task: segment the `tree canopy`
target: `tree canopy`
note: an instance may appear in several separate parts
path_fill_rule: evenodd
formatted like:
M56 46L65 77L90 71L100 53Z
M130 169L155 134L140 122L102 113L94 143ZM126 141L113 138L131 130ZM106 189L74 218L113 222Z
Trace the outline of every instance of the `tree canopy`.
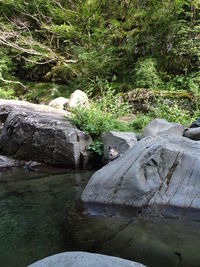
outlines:
M118 91L127 91L131 88L157 88L171 90L188 90L196 93L200 91L200 73L199 69L200 55L200 5L199 0L105 0L35 0L31 1L25 0L0 0L0 83L1 87L9 83L9 80L13 80L19 85L21 80L52 82L66 84L71 88L79 88L85 90L91 90L93 94L100 93L99 80L106 80L112 82Z

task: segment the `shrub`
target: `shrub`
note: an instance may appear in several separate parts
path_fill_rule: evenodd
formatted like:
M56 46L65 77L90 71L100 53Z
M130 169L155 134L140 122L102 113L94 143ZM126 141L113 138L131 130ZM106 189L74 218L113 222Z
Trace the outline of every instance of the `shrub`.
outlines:
M150 57L146 57L148 58L140 58L136 63L134 71L134 85L138 88L155 88L159 87L162 83L157 71L156 66L157 65L156 60Z
M181 109L175 101L172 105L169 105L165 103L162 101L158 100L156 107L150 110L149 115L152 118L161 118L165 119L170 122L176 122L181 124L186 125L190 124L191 120L193 119L189 111Z
M73 109L71 120L78 128L82 130L86 133L91 135L92 137L97 138L104 132L106 131L113 130L125 131L129 129L129 127L127 123L119 122L121 121L117 120L116 115L106 111L103 111L98 104L99 103L93 103L90 108L87 109L83 108L79 108Z
M136 116L136 118L129 123L129 127L134 131L137 132L141 132L144 128L151 120L152 119L151 116L146 115L142 114L140 114Z
M95 138L98 138L102 133L106 131L113 130L125 131L129 129L128 123L118 121L118 118L128 113L129 111L129 107L127 103L122 99L121 95L115 93L107 81L105 84L106 86L102 92L102 97L92 101L90 108L77 108L72 110L72 115L71 119L74 124L80 129L89 134Z
M179 123L183 125L189 126L190 125L192 121L196 120L196 118L200 117L200 110L198 106L196 108L191 115L189 111L180 108L177 102L174 102L174 103L170 105L165 103L161 100L158 100L154 107L150 109L150 111L144 115L142 113L137 115L135 119L131 122L130 121L129 128L133 131L138 132L142 131L147 124L152 120L156 118L160 118L165 119L170 122L174 122Z
M12 99L16 98L14 95L15 92L14 91L12 88L9 88L5 86L6 87L1 88L3 87L0 87L0 98L5 99Z
M102 156L104 151L103 147L103 143L101 141L97 140L93 141L88 147L88 150L92 151L101 156Z
M164 85L166 89L170 91L181 90L185 90L189 92L191 92L195 94L199 94L200 90L200 71L192 73L191 74L187 76L181 75L176 75L176 76L171 78L169 82L168 82Z

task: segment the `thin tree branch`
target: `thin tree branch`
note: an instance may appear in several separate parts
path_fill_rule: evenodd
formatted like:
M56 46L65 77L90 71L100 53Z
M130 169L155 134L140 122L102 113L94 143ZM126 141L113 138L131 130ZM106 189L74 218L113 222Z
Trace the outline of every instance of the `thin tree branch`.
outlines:
M22 83L18 81L9 80L5 80L0 73L0 80L6 83L12 83L21 85L22 87L26 89L26 86Z

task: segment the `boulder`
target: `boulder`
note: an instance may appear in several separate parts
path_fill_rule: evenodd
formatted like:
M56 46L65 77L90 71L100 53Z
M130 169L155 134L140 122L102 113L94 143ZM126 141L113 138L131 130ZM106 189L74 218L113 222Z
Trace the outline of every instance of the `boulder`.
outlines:
M113 209L114 215L118 209L114 207L119 207L123 211L130 207L132 214L143 214L147 213L153 216L159 215L177 217L184 216L196 220L200 220L200 143L186 138L173 135L175 136L155 137L148 137L143 139L131 148L121 157L110 163L95 173L89 181L82 195L82 200L90 213L96 214L109 214Z
M35 104L25 101L12 100L8 100L0 99L0 122L3 123L6 121L7 117L10 113L14 111L18 111L21 112L22 110L34 113L41 113L46 115L47 116L63 116L67 117L71 114L68 112L63 110L55 109L49 106L45 105L41 105Z
M138 263L132 261L126 260L120 258L99 254L83 252L65 252L63 253L57 254L46 258L29 265L29 267L146 267L142 264Z
M200 127L200 118L198 118L194 121L193 121L189 128L195 128Z
M4 122L4 127L0 135L0 152L1 154L10 156L14 158L29 161L35 161L55 166L64 167L76 168L80 166L81 154L86 152L86 147L91 143L91 137L78 130L67 120L68 112L62 110L58 110L51 107L38 105L19 101L0 101L0 120Z
M156 136L171 135L173 134L182 136L185 128L181 124L175 123L171 123L164 119L160 119L159 118L152 120L145 128L142 135L143 138L149 136Z
M127 149L131 147L136 144L137 140L136 136L134 133L128 132L124 132L110 131L108 132L104 132L101 137L102 143L103 141L104 151L104 158L107 160L112 160L118 157L123 155Z
M188 138L193 140L200 141L200 127L195 127L197 128L190 128L184 131L183 137L184 136Z
M10 168L23 166L27 163L24 161L20 161L4 156L0 155L0 171L1 169Z
M69 99L63 97L59 97L55 99L54 98L51 102L50 100L49 106L54 107L54 108L63 110L64 109L64 105L68 104L69 103Z
M73 92L75 93L72 93L69 99L69 103L68 104L69 108L85 107L89 107L89 102L87 94L80 90L76 90L76 91Z

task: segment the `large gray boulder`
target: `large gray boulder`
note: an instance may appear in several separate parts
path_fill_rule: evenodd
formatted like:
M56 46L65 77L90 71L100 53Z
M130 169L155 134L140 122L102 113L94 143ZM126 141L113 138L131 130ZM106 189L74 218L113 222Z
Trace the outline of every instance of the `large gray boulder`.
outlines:
M109 256L98 254L83 252L66 252L64 253L56 254L56 255L48 257L32 264L28 266L31 267L145 267L144 265L132 261L126 260L120 258Z
M128 132L123 132L111 131L107 131L109 132L104 132L101 137L102 143L103 141L104 151L104 158L107 160L112 160L118 157L123 155L127 149L128 149L137 143L137 139L134 133ZM113 157L112 151L114 151L115 157Z
M182 136L185 128L184 127L183 125L176 123L171 123L164 119L161 119L157 118L153 120L152 120L145 128L142 134L142 136L143 138L149 136L155 136L172 135L178 135Z
M75 168L80 166L82 155L86 153L86 148L91 141L90 137L77 129L67 120L68 112L50 107L28 103L23 101L18 101L0 100L0 120L5 124L0 135L0 154L7 155L19 159L29 161L29 160L62 167L70 167Z
M200 127L195 127L197 128L190 128L186 130L185 130L183 135L188 138L193 140L200 141Z
M63 116L67 117L71 114L69 112L62 110L56 110L53 108L49 106L45 105L40 105L31 103L26 101L10 100L0 99L0 122L3 123L5 122L7 117L11 112L16 111L28 111L34 113L40 113L45 114L51 116L55 115L56 116Z
M121 157L110 163L95 173L90 180L85 189L82 195L82 199L89 212L96 212L96 206L108 207L120 207L125 210L127 208L134 208L134 212L144 213L148 212L151 215L178 216L185 216L192 219L200 220L200 143L183 137L175 136L170 137L147 137L138 142L135 146L131 148ZM104 209L103 212L109 212L109 209ZM98 213L102 212L99 207Z

